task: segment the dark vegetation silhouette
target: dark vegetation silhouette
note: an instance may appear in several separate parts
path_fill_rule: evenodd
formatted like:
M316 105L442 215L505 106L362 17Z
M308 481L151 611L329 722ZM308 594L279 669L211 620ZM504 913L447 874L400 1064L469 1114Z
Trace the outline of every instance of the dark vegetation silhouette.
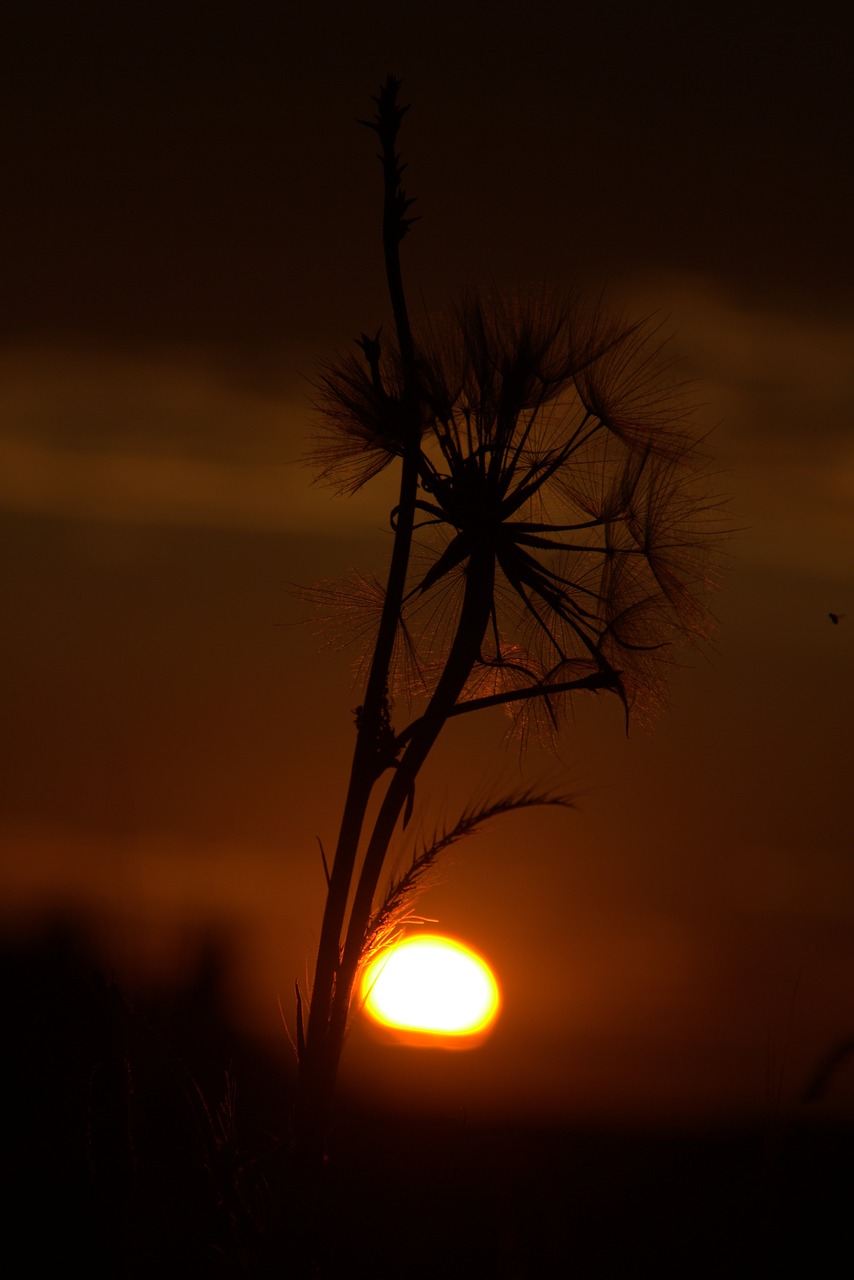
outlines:
M849 1242L852 1130L821 1124L821 1100L781 1118L771 1150L762 1127L668 1130L475 1122L455 1114L408 1114L338 1091L333 1158L327 1166L323 1221L310 1250L302 1251L289 1210L288 1147L282 1095L288 1086L281 1055L249 1041L228 1023L222 989L229 965L223 939L210 938L194 978L182 988L131 996L102 975L77 926L60 920L28 940L0 939L0 988L4 997L4 1048L0 1068L6 1110L0 1147L0 1210L8 1274L63 1275L75 1266L102 1280L318 1276L325 1280L466 1278L482 1274L513 1280L569 1275L615 1280L630 1275L717 1280L723 1275L833 1274ZM851 1042L839 1046L810 1084L816 1096L835 1087Z
M401 245L415 223L396 144L405 112L396 78L390 76L375 99L376 115L365 123L379 138L384 194L382 239L392 326L359 336L357 353L323 365L316 383L319 435L309 458L322 480L351 495L390 466L398 469L398 499L390 515L393 542L385 584L360 579L306 593L321 609L340 605L349 619L376 610L347 794L331 865L323 854L328 886L310 1000L297 988L296 1029L300 1086L293 1128L298 1182L311 1196L322 1172L333 1091L358 974L367 957L393 937L440 850L500 813L535 805L570 805L572 796L531 788L472 807L416 851L408 871L382 885L396 840L422 801L416 790L421 770L449 719L503 706L516 734L556 735L571 699L585 694L618 698L628 715L659 703L677 646L709 636L705 597L714 574L719 515L681 390L672 386L668 357L655 327L612 319L570 295L468 289L449 315L416 325L411 318L401 269Z
M75 1267L98 1277L401 1277L586 1277L830 1274L849 1245L851 1132L843 1128L778 1123L771 1153L762 1131L735 1128L693 1133L476 1122L387 1110L337 1090L333 1150L327 1135L344 1035L360 965L404 926L413 901L437 857L494 816L536 804L571 804L571 796L533 788L475 803L417 849L409 865L383 883L401 831L423 805L420 770L445 726L460 716L501 706L515 734L555 735L572 697L616 697L629 715L656 707L677 646L708 634L704 595L714 573L719 519L679 397L669 394L666 360L645 327L617 324L569 299L467 293L448 319L411 327L400 269L399 246L414 222L395 145L404 110L391 77L375 100L384 182L383 240L393 324L390 336L361 334L358 356L326 365L317 384L322 424L313 459L325 479L350 493L392 465L400 470L388 581L322 585L307 594L321 613L343 605L348 627L370 615L372 633L349 787L333 859L313 987L297 1004L298 1079L293 1087L279 1057L234 1030L224 1000L225 940L211 939L187 988L133 998L97 973L96 961L64 921L29 940L0 941L6 1051L0 1058L5 1104L0 1181L9 1274L61 1274ZM830 1091L853 1049L846 1039L822 1062L806 1088L814 1106Z

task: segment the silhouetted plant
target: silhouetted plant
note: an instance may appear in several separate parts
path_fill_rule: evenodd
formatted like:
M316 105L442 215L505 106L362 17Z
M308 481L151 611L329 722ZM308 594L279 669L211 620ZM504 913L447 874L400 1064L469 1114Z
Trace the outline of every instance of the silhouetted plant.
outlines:
M394 536L386 584L360 578L342 587L318 587L315 600L376 614L346 802L332 864L306 1025L298 992L299 1093L295 1129L298 1168L311 1179L321 1167L330 1103L357 976L366 956L391 934L441 850L496 814L536 804L570 804L568 796L529 790L473 808L414 855L412 866L377 896L395 832L411 818L418 774L448 719L501 704L518 732L557 733L569 700L583 693L612 694L629 712L659 700L676 644L701 640L709 630L703 601L714 565L716 503L707 498L702 460L679 394L670 390L668 362L655 331L643 324L619 324L575 299L469 291L447 320L412 329L401 276L399 248L412 224L396 144L403 115L397 80L390 76L374 101L384 177L383 244L394 332L358 338L360 353L323 366L318 379L319 436L310 457L322 480L351 495L392 464L399 469L399 497L390 517ZM409 724L394 726L395 693L414 708ZM367 809L378 786L382 792L370 824Z

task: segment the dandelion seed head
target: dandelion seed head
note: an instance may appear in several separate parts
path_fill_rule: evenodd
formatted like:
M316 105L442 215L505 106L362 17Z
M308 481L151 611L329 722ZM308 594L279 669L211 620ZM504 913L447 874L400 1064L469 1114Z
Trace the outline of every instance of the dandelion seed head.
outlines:
M463 697L509 694L530 687L540 729L554 732L580 679L595 675L631 709L659 705L673 665L673 646L699 643L712 633L705 599L714 578L720 528L682 386L674 385L671 359L654 326L624 324L581 306L577 299L530 294L507 298L494 291L469 291L453 314L424 328L417 346L419 382L420 479L412 583L401 619L402 646L408 651L404 686L411 697L430 692L454 629L472 556L492 555L495 567L492 615ZM321 380L324 430L313 456L323 476L347 493L358 489L403 451L400 364L393 352L375 352L371 361L347 360L324 371ZM529 733L532 711L518 701L509 709L514 725Z

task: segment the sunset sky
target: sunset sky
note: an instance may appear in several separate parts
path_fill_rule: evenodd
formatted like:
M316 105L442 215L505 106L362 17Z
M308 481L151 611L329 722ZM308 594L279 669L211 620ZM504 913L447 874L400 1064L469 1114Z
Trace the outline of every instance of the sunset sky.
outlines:
M854 1036L854 849L850 803L854 736L854 196L850 20L820 2L806 13L762 4L566 6L449 4L192 5L12 3L4 20L0 113L3 181L0 343L0 655L0 930L16 938L52 913L78 921L103 964L133 984L187 979L206 935L228 947L232 1016L288 1051L278 1015L313 962L325 886L316 837L333 846L353 740L355 650L336 651L313 636L292 585L384 566L392 492L385 480L350 501L315 486L301 460L312 432L310 381L317 361L388 320L380 240L381 183L374 138L356 124L389 70L404 79L406 183L421 218L402 248L413 312L448 307L467 283L575 285L619 311L659 318L694 394L732 524L714 645L677 669L667 712L625 735L618 705L583 703L556 759L503 746L500 711L450 727L423 786L423 830L503 785L545 780L578 795L577 811L511 815L456 851L419 909L490 958L502 986L503 1012L494 1035L470 1055L389 1048L357 1022L344 1063L344 1083L470 1109L656 1118L761 1113L780 1085L789 1106L835 1043ZM854 1114L854 1061L848 1061L818 1105Z

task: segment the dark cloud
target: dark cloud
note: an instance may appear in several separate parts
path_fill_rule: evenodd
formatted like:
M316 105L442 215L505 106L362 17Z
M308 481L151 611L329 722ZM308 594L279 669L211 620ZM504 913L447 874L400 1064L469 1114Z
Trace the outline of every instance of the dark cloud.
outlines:
M769 22L766 6L725 6L708 12L667 4L561 11L493 5L488 19L465 6L439 5L422 14L391 5L330 5L300 13L292 6L128 8L19 5L6 25L4 91L4 334L85 332L107 342L180 340L242 350L268 362L290 344L343 340L384 314L376 220L379 194L371 140L355 122L370 111L369 96L390 67L402 74L413 106L404 143L422 216L407 259L415 280L442 298L471 273L514 279L549 272L599 283L643 266L712 274L768 301L843 308L851 303L846 249L850 222L852 110L847 84L846 43L837 24L780 12Z

